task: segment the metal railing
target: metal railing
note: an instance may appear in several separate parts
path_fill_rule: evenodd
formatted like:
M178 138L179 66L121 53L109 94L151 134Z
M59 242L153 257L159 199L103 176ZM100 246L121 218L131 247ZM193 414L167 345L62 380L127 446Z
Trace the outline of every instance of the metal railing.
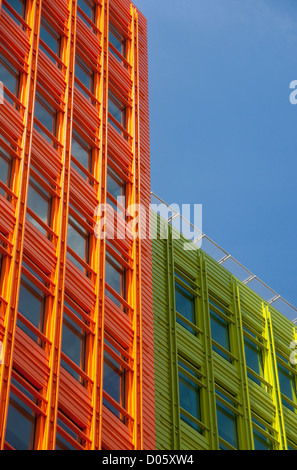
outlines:
M191 231L193 239L192 244L206 253L221 265L223 266L239 280L249 287L269 304L292 321L297 324L297 309L291 304L272 289L238 261L185 218L171 206L151 191L151 206L163 204L167 207L168 211L171 215L168 217L167 222L173 225L178 229L178 227L186 227L188 223L187 234Z

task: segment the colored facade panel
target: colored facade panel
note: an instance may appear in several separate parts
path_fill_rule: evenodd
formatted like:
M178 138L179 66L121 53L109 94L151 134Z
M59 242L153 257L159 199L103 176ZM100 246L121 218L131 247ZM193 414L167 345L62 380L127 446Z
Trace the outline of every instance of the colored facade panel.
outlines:
M153 281L155 360L156 448L160 450L192 449L205 450L228 449L297 449L297 432L296 368L293 351L296 338L296 326L210 257L198 249L184 250L184 239L169 226L169 236L162 239L160 234L165 232L162 227L163 222L154 212L152 216L154 231L160 237L153 239Z
M1 133L0 178L0 256L1 280L0 303L0 337L3 359L0 369L0 440L2 449L26 448L33 449L150 449L155 447L153 406L154 397L151 272L150 243L141 241L130 231L128 236L120 236L128 220L134 220L137 215L128 209L138 202L148 206L150 195L148 94L146 20L128 0L18 0L11 2L2 0L0 16L1 42L0 46L1 78L4 85L4 101L0 108ZM121 218L105 207L114 207L119 197L121 202Z

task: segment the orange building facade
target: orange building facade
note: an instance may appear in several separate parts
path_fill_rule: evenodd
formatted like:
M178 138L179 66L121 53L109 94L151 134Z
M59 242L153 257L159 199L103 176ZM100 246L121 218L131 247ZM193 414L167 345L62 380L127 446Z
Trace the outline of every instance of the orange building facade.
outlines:
M0 107L0 250L0 449L112 449L135 450L155 448L151 247L149 237L137 238L137 203L148 209L150 202L149 127L147 38L146 21L142 14L127 0L0 0L0 79L3 84L3 96ZM118 217L106 209L106 204L120 212ZM126 228L125 237L107 234L122 233L122 225Z

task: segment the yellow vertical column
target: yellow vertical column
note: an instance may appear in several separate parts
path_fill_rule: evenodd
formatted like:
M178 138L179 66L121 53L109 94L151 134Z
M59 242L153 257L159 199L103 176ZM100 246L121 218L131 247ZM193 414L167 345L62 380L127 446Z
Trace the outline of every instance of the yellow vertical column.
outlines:
M133 156L133 197L132 204L135 204L134 216L135 220L133 246L133 270L131 273L131 292L133 293L129 301L133 308L134 312L133 324L134 336L134 342L132 355L134 360L134 372L131 398L133 403L132 414L135 419L134 423L133 438L135 449L141 450L143 446L142 417L142 343L141 320L141 236L142 227L140 200L140 159L139 136L139 80L138 57L138 18L136 9L131 6L132 26L131 62L132 68L131 74L132 82L132 113L129 131L133 138L132 148Z
M238 285L236 285L235 279L233 279L232 285L236 319L237 335L238 365L239 371L238 369L241 384L239 392L242 405L243 417L239 428L241 432L241 439L242 449L249 450L253 449L253 435L251 419L251 414L249 398L248 382L246 365L244 343L244 339L242 321L240 298L240 293Z
M272 386L270 390L272 401L275 408L275 413L273 425L277 433L277 437L279 444L279 450L287 450L285 430L281 399L280 387L279 383L275 350L271 319L271 315L267 305L266 307L262 302L262 312L265 322L264 336L267 341L268 352L267 352L264 363L264 373L265 377Z
M105 282L105 262L106 240L102 238L102 234L96 232L96 237L94 249L94 269L97 274L96 279L95 291L96 295L95 316L95 333L92 346L90 348L90 369L88 372L94 383L94 388L92 396L93 417L92 417L90 437L92 450L100 450L102 438L102 417L103 383L104 345L104 304ZM109 0L102 0L101 6L101 10L97 19L97 25L101 34L101 56L100 61L101 75L97 77L95 86L96 90L96 97L100 104L100 126L98 138L99 144L99 151L96 151L95 164L95 176L99 184L97 197L98 197L99 206L97 215L101 217L98 220L98 226L104 229L106 218L106 210L101 210L106 203L107 156L108 98L108 50Z
M11 260L5 286L4 296L8 301L4 322L5 332L3 342L3 363L0 367L0 449L3 449L5 437L5 430L8 406L9 388L11 373L14 338L17 317L19 290L21 271L26 210L29 175L29 170L31 150L33 126L34 108L34 101L36 85L38 52L39 30L41 11L41 0L29 0L27 4L26 20L30 28L30 38L29 36L30 50L27 60L29 65L27 78L22 80L21 85L22 89L20 95L25 108L23 120L24 126L24 130L20 145L22 149L21 156L19 164L15 165L14 184L13 190L18 196L15 209L16 222L12 238L13 247Z
M55 448L57 415L58 409L58 396L62 330L64 295L65 271L67 247L67 234L70 178L71 148L72 124L73 100L75 55L76 8L76 0L69 0L69 14L67 27L68 31L68 38L64 37L62 45L62 59L66 67L65 113L59 115L58 128L58 139L62 145L61 158L62 168L61 185L62 191L61 198L56 209L56 222L57 220L56 232L58 236L57 247L57 265L55 275L55 280L54 305L51 318L48 323L48 330L46 333L52 344L49 357L49 363L50 373L46 395L48 403L48 411L43 433L41 437L40 448L52 450Z

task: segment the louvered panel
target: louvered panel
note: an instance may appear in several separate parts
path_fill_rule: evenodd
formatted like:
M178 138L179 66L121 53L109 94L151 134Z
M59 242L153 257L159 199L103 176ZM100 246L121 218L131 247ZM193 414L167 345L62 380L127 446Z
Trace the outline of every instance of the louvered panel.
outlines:
M133 242L132 241L132 236L131 232L130 227L125 224L124 220L120 217L117 219L114 218L114 214L109 209L106 214L106 220L105 229L107 238L112 239L116 239L123 249L127 252L132 249Z
M26 62L25 60L29 52L29 43L27 35L7 13L1 8L0 15L0 29L1 43L15 56L22 62Z
M133 450L134 447L131 441L132 437L128 429L120 420L116 418L114 414L103 405L102 416L102 445L105 449L110 450Z
M88 390L85 388L62 367L60 367L59 394L59 403L58 408L62 411L80 427L84 429L89 427L92 413L92 407L90 403L90 398Z
M111 0L109 5L110 13L110 19L120 33L125 37L131 38L130 26L132 18L131 17L130 8L131 4L130 1L124 0L120 2L116 0Z
M80 90L76 86L74 89L74 102L73 117L76 122L80 124L85 131L95 134L99 126L100 122L99 115L95 107L89 102L87 100Z
M90 280L87 276L83 275L81 271L67 258L66 263L65 291L83 310L87 312L91 311L94 305L95 301L95 297L94 290L92 284Z
M13 207L11 203L0 194L0 232L1 232L6 236L8 236L13 230L16 220Z
M60 173L62 169L62 163L61 165L60 157L56 149L52 147L40 133L34 128L32 140L32 152L31 154L32 164L45 170L46 173L52 178L56 180L60 177Z
M82 54L87 56L95 65L99 66L99 59L101 51L100 39L100 35L95 35L80 17L78 15L77 20L77 36L76 41L77 48Z
M123 96L129 97L131 92L132 82L129 71L118 61L112 53L109 53L109 80L119 91Z
M61 71L47 56L40 48L38 58L38 64L37 79L40 85L46 88L46 89L58 103L61 103L61 98L65 91L66 85L64 77Z
M122 165L130 170L132 166L133 157L130 146L128 143L110 123L108 123L108 154L111 156L115 155L116 158L121 161Z
M106 296L105 299L105 327L107 332L124 348L128 348L132 346L132 343L134 334L131 322L128 317L118 306L113 303L111 299Z
M23 124L22 119L19 112L4 98L4 102L0 106L0 134L2 129L5 132L10 136L12 140L14 140L18 143L19 140L23 131Z
M28 256L45 274L50 275L53 271L55 267L57 260L53 244L27 219L25 225L24 248L24 254Z
M48 18L57 23L58 23L61 29L65 30L65 26L64 28L65 21L68 17L68 9L67 2L63 0L43 0L42 5L43 15L48 16Z
M40 389L46 385L49 374L49 367L46 353L42 348L17 326L16 329L13 358L13 365L18 371L22 375L30 381L36 388Z
M71 166L70 183L70 203L74 203L76 205L81 209L92 217L94 216L96 205L97 207L98 201L94 189L94 187L87 183L85 179Z

